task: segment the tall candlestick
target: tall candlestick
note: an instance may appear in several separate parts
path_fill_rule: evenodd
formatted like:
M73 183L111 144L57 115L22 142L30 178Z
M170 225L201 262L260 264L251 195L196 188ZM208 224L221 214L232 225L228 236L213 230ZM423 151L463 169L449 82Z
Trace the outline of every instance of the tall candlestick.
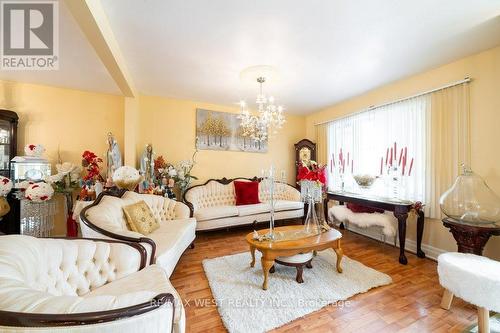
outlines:
M413 166L414 158L412 158L410 164L408 175L409 176L411 176L412 166Z
M389 166L393 167L392 166L393 164L393 148L391 147L390 151L390 155Z
M383 171L383 156L381 157L380 170L380 175L382 175Z
M387 167L388 162L389 148L387 148L386 155L385 164Z
M395 141L394 144L394 152L393 150L394 156L394 161L396 161L397 157L397 145Z
M347 156L347 165L349 166L350 157L350 153L348 151Z
M400 156L399 157L398 166L402 166L401 165L403 154L403 148L401 148Z
M353 160L351 160L351 174L353 174Z

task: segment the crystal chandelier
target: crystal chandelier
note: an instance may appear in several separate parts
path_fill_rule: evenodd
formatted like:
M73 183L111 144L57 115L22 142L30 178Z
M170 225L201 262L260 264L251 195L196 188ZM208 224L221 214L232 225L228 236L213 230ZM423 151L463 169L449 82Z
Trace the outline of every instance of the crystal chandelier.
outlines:
M263 92L263 85L267 79L263 76L257 77L257 81L260 87L260 91L256 98L257 110L257 114L252 114L249 109L247 103L243 100L239 102L241 112L239 118L241 121L240 125L242 129L242 135L250 138L256 141L264 141L268 139L269 133L276 134L277 130L281 129L285 122L284 112L284 107L280 105L275 105L275 100L273 96L266 96Z

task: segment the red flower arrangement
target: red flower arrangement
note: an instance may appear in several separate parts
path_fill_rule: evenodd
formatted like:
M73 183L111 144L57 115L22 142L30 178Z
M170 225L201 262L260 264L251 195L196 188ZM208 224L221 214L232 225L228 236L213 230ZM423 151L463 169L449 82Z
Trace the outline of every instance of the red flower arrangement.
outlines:
M102 163L102 159L96 155L96 154L90 151L87 150L83 152L82 157L83 158L82 162L82 166L86 168L88 174L83 177L84 181L100 178L100 168L98 163Z
M303 164L303 165L299 167L297 178L298 181L306 180L319 182L323 185L327 184L326 183L326 166L320 165L313 161L312 160L309 166Z

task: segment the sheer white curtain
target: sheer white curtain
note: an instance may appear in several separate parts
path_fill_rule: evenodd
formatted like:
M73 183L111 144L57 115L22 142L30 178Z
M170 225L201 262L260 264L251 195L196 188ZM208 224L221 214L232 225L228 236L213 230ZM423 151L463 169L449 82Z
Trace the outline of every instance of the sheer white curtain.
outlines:
M342 149L345 160L349 156L349 163L345 171L346 183L349 183L350 174L363 174L380 175L381 159L383 159L382 173L386 174L386 156L387 148L393 147L396 141L396 159L398 163L402 147L407 149L407 161L406 174L408 174L410 162L413 157L413 165L410 177L405 177L403 186L400 186L399 197L425 202L426 167L426 119L430 102L430 95L424 95L352 115L329 123L328 128L328 155L329 171L331 170L332 158L337 166L340 149ZM329 189L339 188L339 180L334 169L329 178ZM385 186L375 186L373 191L384 191ZM382 195L388 193L376 193Z

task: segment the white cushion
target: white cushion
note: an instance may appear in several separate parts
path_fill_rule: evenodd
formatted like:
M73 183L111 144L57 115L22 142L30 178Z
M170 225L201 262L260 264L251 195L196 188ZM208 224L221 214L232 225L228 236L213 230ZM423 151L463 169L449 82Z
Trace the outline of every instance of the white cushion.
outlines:
M183 253L195 239L196 225L196 220L192 218L181 220L174 220L160 223L160 228L148 235L156 244L156 263L162 267L170 277L178 261Z
M197 221L201 221L210 220L227 217L238 216L238 210L237 206L217 206L201 208L195 211L194 216Z
M483 307L493 311L500 311L500 262L489 259L485 257L472 254L458 253L443 253L438 258L438 271L440 284L458 297L479 307Z
M108 284L89 293L88 297L105 295L118 296L123 295L124 291L127 291L127 294L134 293L148 293L154 295L148 299L162 293L169 293L173 295L175 299L175 309L174 326L177 326L176 331L181 332L185 330L181 327L185 327L185 313L182 300L177 292L168 279L165 271L159 265L151 265L136 273L117 280L113 283Z
M275 211L281 211L292 210L303 209L304 205L305 204L301 201L280 200L279 200L275 202Z
M270 205L267 203L258 203L260 204L241 205L237 206L238 216L246 216L270 212Z
M255 221L256 222L269 222L270 218L270 212L246 216L237 216L233 217L202 221L197 222L196 230L211 230L219 228L223 228L240 225L251 224ZM280 211L275 213L275 219L278 220L291 219L303 217L303 209L296 210Z
M313 258L313 252L309 252L305 253L301 253L296 255L290 256L280 256L275 259L283 262L294 264L301 263L305 263Z
M238 210L240 216L248 216L253 215L270 212L270 203L258 203L260 204L244 205L236 206ZM279 200L275 202L275 212L280 211L292 210L303 209L303 202L298 201Z

